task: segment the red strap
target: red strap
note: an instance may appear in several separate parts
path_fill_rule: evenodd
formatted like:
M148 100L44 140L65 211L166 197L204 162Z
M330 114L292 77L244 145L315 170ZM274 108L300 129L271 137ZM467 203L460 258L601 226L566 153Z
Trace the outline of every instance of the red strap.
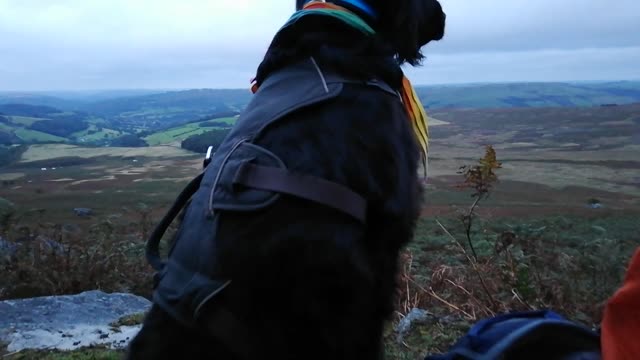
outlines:
M623 286L609 299L605 308L601 329L601 337L603 360L633 360L640 359L640 248L637 249L626 274Z

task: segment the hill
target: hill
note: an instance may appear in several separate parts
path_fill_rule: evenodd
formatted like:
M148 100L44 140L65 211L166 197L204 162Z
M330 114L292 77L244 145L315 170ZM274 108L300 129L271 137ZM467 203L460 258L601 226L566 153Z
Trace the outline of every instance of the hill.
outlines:
M566 107L495 109L434 109L428 114L446 124L432 127L432 138L439 141L459 139L463 135L467 142L473 142L479 145L486 144L508 144L512 147L526 148L531 150L555 148L579 150L596 150L611 149L640 144L640 103L626 105L593 107Z
M501 171L503 181L514 181L512 185L501 184L503 190L513 187L501 200L522 198L533 192L540 192L527 199L526 203L534 203L544 206L569 193L587 198L599 191L607 191L631 194L640 197L640 164L637 154L640 149L640 103L609 107L554 108L484 109L433 109L429 115L439 120L441 125L431 127L430 177L436 178L455 173L461 164L471 162L479 157L479 150L486 145L493 145L505 165ZM532 186L523 187L525 183L540 183L551 188L534 190ZM568 183L575 187L559 194L553 194L554 189L563 189ZM621 203L627 203L621 198L614 201ZM440 200L431 197L432 203ZM443 204L451 200L443 198Z
M66 111L49 106L21 104L0 104L0 144L7 145L45 143L58 143L62 142L104 145L106 141L125 134L117 130L109 128L105 120L81 111Z
M212 114L218 114L218 118L235 114L244 108L252 96L248 90L222 90L202 89L196 90L180 91L141 96L129 97L107 100L83 105L83 110L108 118L113 126L127 131L164 129L186 123L202 117L212 117Z
M206 131L198 124L206 120L228 119L238 114L250 101L251 93L244 89L195 89L183 91L124 90L77 92L0 93L0 141L0 145L44 143L66 143L96 146L137 146L176 143ZM600 106L607 106L606 117L627 111L626 105L640 101L640 82L636 81L591 83L534 83L482 84L417 87L418 94L436 119L450 121L451 114L443 116L438 115L444 110L476 109L468 113L458 113L455 120L465 118L465 114L470 114L466 130L488 131L502 119L509 118L509 127L522 119L529 124L555 120L544 115L549 113L567 120L556 135L545 134L545 139L552 142L559 138L566 139L565 144L580 143L586 136L586 127L572 121L586 113L594 111L600 113ZM513 141L527 143L543 134L530 129L525 133L521 132ZM623 125L617 124L615 130L610 126L601 125L595 130L603 134L619 131ZM434 138L441 138L439 131L460 131L446 126L435 129ZM612 146L600 140L599 146ZM532 112L520 110L534 108ZM635 141L627 137L626 143ZM477 112L482 109L489 112Z
M416 91L425 105L430 108L505 108L528 107L562 107L599 106L605 104L625 104L640 102L640 81L622 81L620 82L592 83L527 83L493 84L460 85L454 86L437 86L417 87Z
M11 104L20 104L29 105L48 106L68 110L72 110L77 107L78 103L72 100L37 93L23 92L0 92L0 105Z
M211 118L233 116L243 109L251 99L251 93L245 89L194 89L181 91L128 90L68 92L0 93L0 104L19 104L45 106L69 112L81 112L104 120L103 127L131 134L142 131L146 137L151 132L172 128L207 117ZM620 105L640 102L640 81L621 81L617 82L583 83L509 83L436 86L425 86L417 87L417 91L424 104L430 109L508 108L579 107L601 106L607 104L615 104ZM94 141L94 137L84 141Z
M119 98L141 96L156 94L165 91L160 89L151 90L139 89L129 89L127 90L94 90L58 91L47 91L38 93L38 94L76 102L79 104L83 104L108 100Z
M186 124L155 132L145 137L144 140L150 145L174 144L179 146L180 142L194 135L199 135L217 128L227 128L234 124L236 119L235 117L227 117L225 118L217 118L214 120L203 120L195 122L190 122Z

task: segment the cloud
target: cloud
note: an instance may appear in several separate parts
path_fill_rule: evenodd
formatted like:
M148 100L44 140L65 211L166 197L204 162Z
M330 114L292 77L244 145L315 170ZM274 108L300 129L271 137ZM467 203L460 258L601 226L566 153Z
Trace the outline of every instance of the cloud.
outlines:
M407 68L405 71L415 84L440 84L482 82L545 81L582 81L605 80L640 80L640 73L637 68L640 61L640 46L635 47L607 48L591 48L571 50L536 50L500 52L485 52L432 54L419 68Z
M434 52L476 52L537 50L546 49L576 49L598 47L611 47L640 46L640 22L637 17L640 12L640 2L633 0L599 1L595 0L491 0L477 1L455 0L440 0L447 15L447 27L445 40L432 46Z
M0 90L131 88L246 87L272 37L293 11L293 1L220 0L0 0ZM640 76L632 64L638 62L640 23L636 16L640 11L640 3L635 0L598 1L592 0L486 0L482 1L440 0L447 14L448 25L445 40L426 46L428 60L423 68L407 70L421 83L532 80L623 79Z
M229 43L237 41L245 41L259 34L258 28L265 30L276 30L278 22L283 22L289 14L284 6L275 6L269 2L249 0L108 0L96 0L92 1L78 0L0 0L0 29L7 29L52 41L90 45L122 45L126 48L134 46L151 47L161 47L178 43L195 43L211 41L218 43Z

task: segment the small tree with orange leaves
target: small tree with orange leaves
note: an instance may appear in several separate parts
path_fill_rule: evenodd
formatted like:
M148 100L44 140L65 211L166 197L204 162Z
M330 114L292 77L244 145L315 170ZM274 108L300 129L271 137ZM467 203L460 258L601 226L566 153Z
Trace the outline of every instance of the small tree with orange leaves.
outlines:
M467 213L463 215L461 220L463 222L469 246L476 261L477 261L477 254L474 248L471 236L471 231L475 215L475 211L480 201L488 197L493 186L499 181L495 171L501 168L502 164L497 161L496 152L492 145L487 145L485 149L485 156L479 160L478 164L473 166L467 165L460 167L458 173L464 176L464 182L459 186L462 188L470 188L474 190L472 196L475 200Z

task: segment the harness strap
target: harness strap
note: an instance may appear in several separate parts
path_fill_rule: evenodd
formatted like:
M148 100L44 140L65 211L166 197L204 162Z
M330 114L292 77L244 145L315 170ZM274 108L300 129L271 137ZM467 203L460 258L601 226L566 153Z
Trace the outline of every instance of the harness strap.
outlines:
M204 172L193 179L183 190L179 195L173 205L161 220L150 236L145 247L147 260L154 270L159 272L163 269L165 265L161 258L159 251L159 245L162 238L169 226L178 215L184 206L197 191L204 176Z
M366 223L366 201L363 197L340 184L315 177L291 172L285 169L245 163L238 168L232 183L249 187L278 192L291 195L312 201L334 208L354 217L362 223Z

